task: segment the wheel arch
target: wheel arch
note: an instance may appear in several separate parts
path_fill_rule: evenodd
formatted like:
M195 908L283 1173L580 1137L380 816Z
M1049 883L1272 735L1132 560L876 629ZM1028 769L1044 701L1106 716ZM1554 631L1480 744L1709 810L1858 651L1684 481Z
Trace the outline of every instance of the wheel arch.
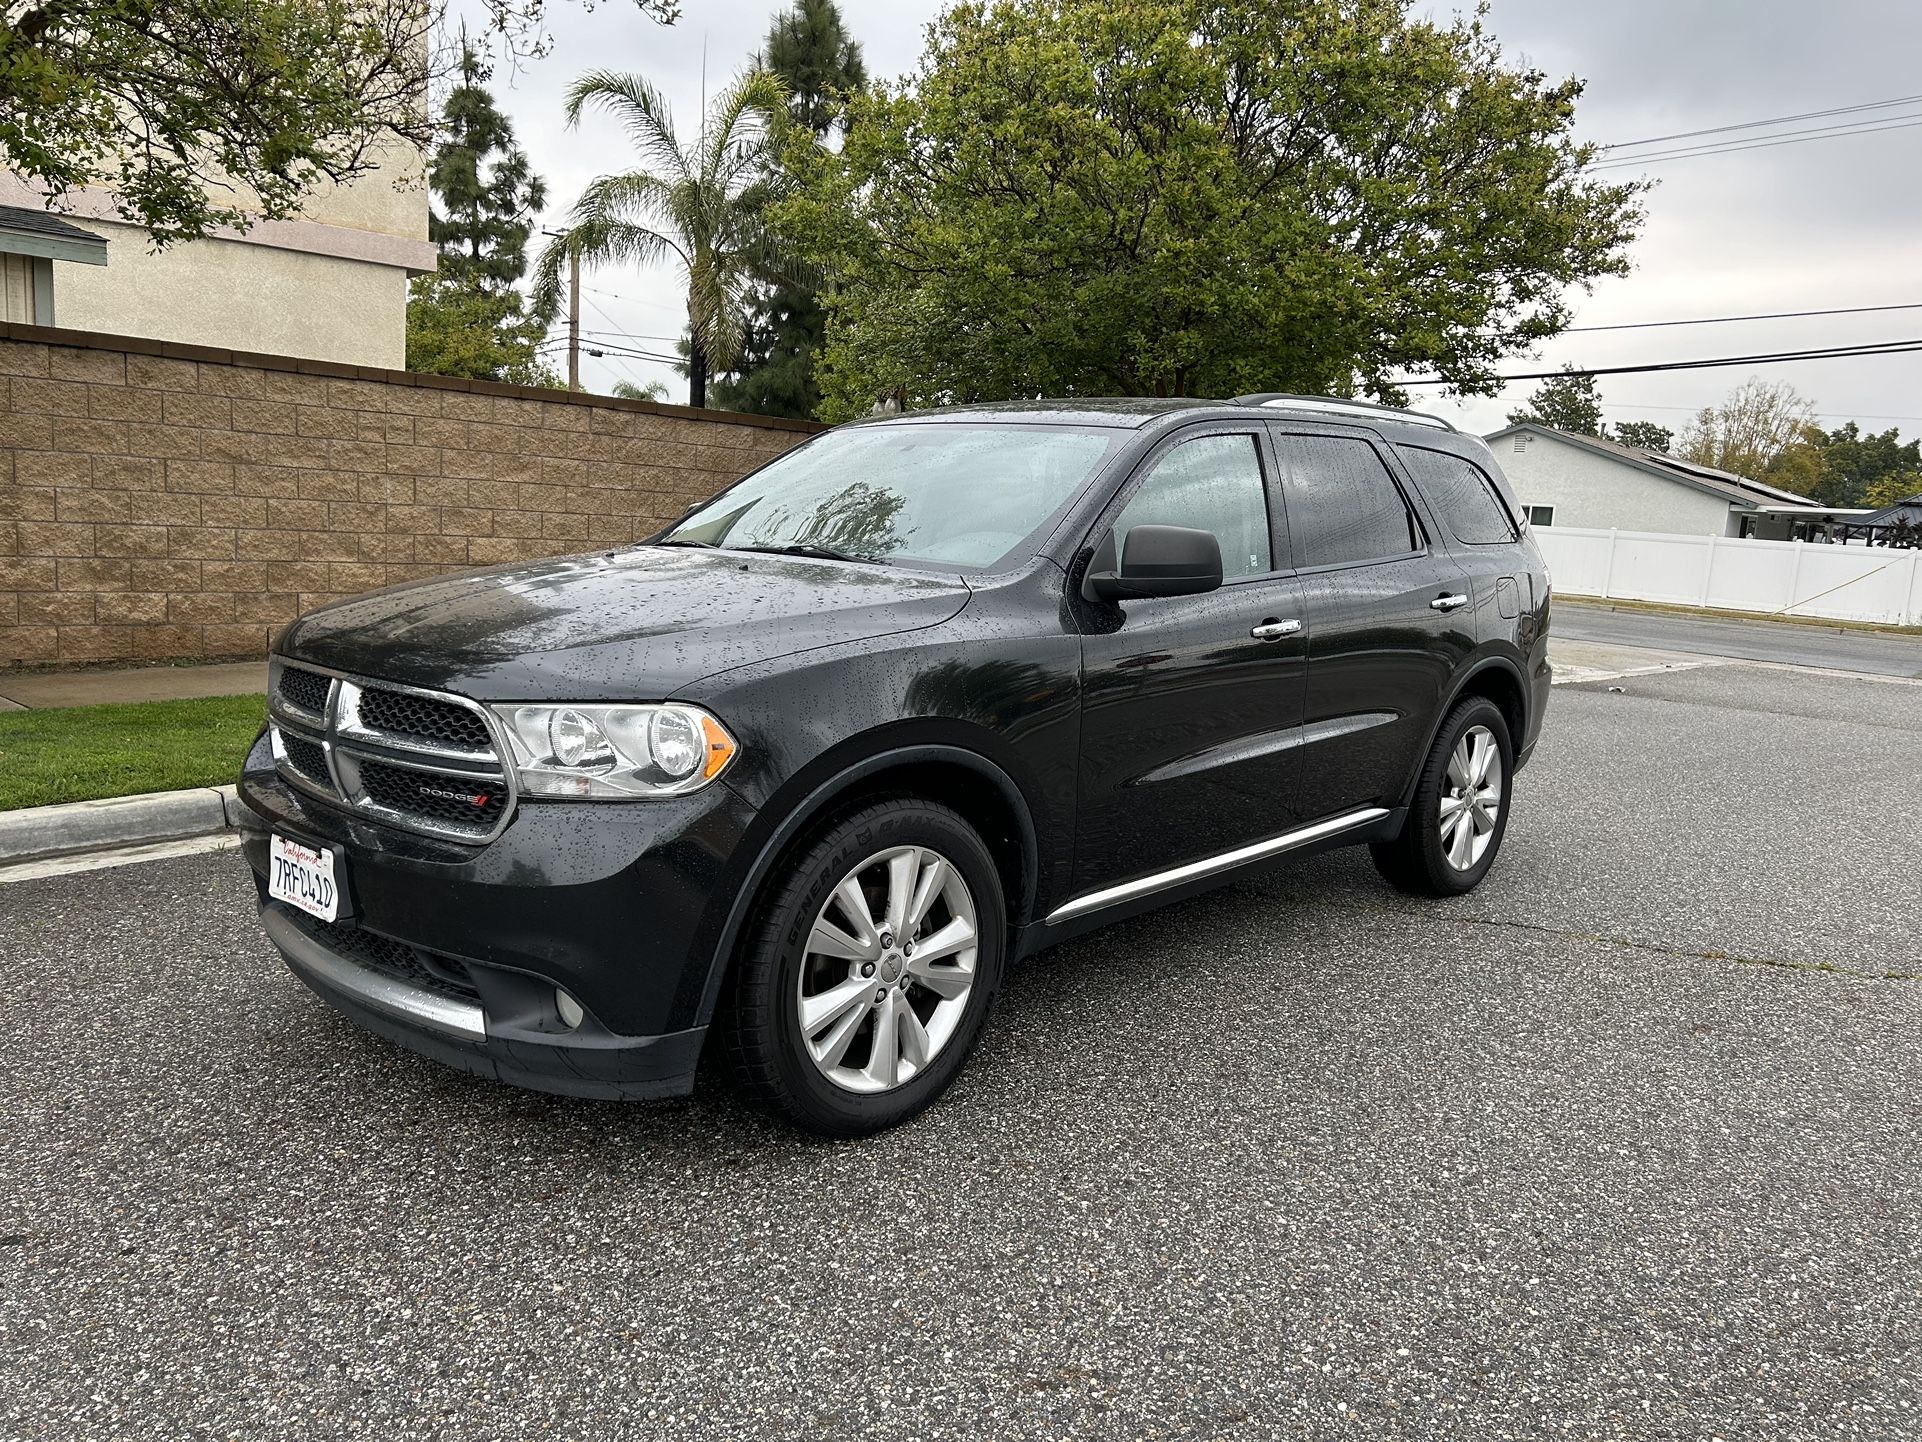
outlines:
M712 952L694 1023L704 1027L712 1022L736 949L759 894L777 863L814 827L835 813L882 795L910 793L951 807L976 829L994 857L1001 879L1011 937L1030 918L1039 892L1041 856L1032 807L1022 789L1004 768L983 753L949 742L921 741L899 744L832 767L826 776L798 782L784 801L777 797L770 808L778 818L759 844L750 865L733 892Z
M1529 710L1527 685L1520 663L1501 653L1489 653L1477 659L1462 671L1437 711L1427 737L1399 794L1400 804L1404 807L1411 805L1422 767L1448 717L1462 700L1472 696L1485 696L1500 709L1509 728L1512 747L1518 754L1524 746Z

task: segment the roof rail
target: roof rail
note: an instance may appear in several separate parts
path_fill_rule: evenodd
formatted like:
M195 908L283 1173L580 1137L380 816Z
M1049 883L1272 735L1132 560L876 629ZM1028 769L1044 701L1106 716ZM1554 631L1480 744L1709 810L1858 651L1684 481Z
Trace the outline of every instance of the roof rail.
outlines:
M1234 398L1236 404L1287 409L1368 415L1397 419L1408 423L1429 426L1453 432L1457 430L1446 418L1408 409L1349 399L1295 395L1286 393L1254 393Z

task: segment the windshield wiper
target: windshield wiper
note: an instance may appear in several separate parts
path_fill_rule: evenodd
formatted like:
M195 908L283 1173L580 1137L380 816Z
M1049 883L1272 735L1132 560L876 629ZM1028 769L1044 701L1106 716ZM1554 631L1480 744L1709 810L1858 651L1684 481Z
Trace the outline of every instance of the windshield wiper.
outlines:
M716 542L689 538L673 538L646 543L656 546L669 547L716 548Z
M826 546L798 543L794 544L768 545L762 544L731 546L725 549L749 552L790 555L850 562L884 565L889 563L876 557L860 555Z

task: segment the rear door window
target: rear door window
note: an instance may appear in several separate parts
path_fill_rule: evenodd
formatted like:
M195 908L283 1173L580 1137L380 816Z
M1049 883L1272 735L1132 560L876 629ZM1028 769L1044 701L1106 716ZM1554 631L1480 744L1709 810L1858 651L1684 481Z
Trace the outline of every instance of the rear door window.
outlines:
M1355 564L1397 558L1423 550L1421 527L1379 454L1369 442L1357 438L1283 433L1275 436L1282 466L1288 523L1297 568Z
M1507 544L1518 539L1514 523L1486 473L1465 458L1424 448L1403 445L1395 447L1437 518L1458 542L1471 545Z

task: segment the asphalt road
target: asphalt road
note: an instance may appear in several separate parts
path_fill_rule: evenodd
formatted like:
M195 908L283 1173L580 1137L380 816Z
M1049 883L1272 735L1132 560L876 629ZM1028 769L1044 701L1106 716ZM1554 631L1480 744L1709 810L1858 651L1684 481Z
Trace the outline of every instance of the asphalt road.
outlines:
M1910 678L1922 677L1922 636L1835 629L1801 624L1673 615L1633 610L1611 610L1606 605L1556 597L1551 624L1553 634L1567 639Z
M434 1068L348 1027L287 976L258 937L236 857L215 854L0 888L0 1437L45 1439L1200 1438L1922 1438L1922 981L1922 689L1729 665L1557 692L1498 870L1480 893L1444 904L1397 898L1350 852L1109 929L1016 970L983 1048L945 1103L898 1133L840 1147L801 1140L715 1096L656 1109L544 1099Z

